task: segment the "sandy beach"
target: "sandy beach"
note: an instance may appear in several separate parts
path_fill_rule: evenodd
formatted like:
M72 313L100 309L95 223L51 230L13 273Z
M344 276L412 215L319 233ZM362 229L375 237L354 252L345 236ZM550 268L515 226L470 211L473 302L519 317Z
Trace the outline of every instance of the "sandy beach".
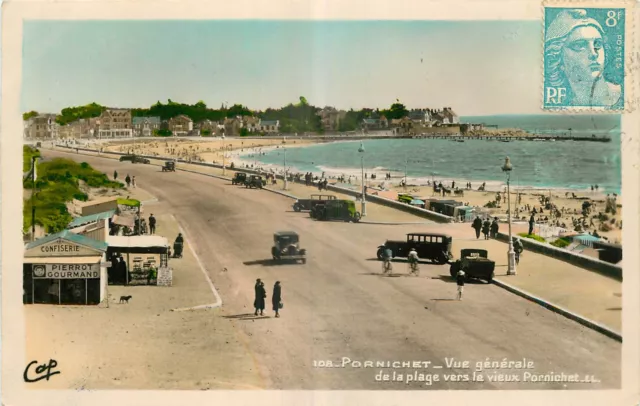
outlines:
M535 233L544 236L576 234L575 225L581 223L580 231L598 234L613 243L621 243L621 195L616 196L617 214L605 213L607 195L594 191L579 191L568 189L537 189L511 185L511 200L513 220L527 223L534 208L536 221ZM195 139L167 139L106 142L100 146L106 150L162 157L178 158L195 162L206 162L230 166L232 162L235 168L251 168L279 174L284 173L283 166L260 164L255 157L274 149L307 146L317 143L316 140L289 138L282 139L231 138ZM466 188L466 180L442 177L430 179L408 177L403 187L404 173L390 173L391 179L385 179L386 172L381 167L365 173L368 193L379 194L397 200L397 193L406 193L417 199L433 199L456 200L474 208L484 217L498 217L500 222L507 222L506 184L499 182L485 182L485 191L479 191L482 182L472 182L470 190ZM312 174L320 178L325 177L329 183L355 188L361 188L361 172L355 168L326 168L320 167L326 171ZM433 191L432 181L443 184L445 188L456 187L462 189L462 195L448 194L444 196ZM589 216L582 222L582 206L585 201L591 202ZM493 207L486 205L496 201L500 192L500 202ZM289 174L300 173L295 168L288 167ZM546 209L548 203L552 204L558 211ZM372 173L377 178L371 179Z

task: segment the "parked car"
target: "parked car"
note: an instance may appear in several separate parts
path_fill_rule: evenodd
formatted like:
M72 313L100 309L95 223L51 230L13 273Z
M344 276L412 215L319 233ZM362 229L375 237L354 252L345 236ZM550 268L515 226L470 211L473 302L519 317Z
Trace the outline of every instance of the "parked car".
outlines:
M361 215L356 209L355 202L351 200L339 199L332 200L326 200L324 203L316 204L313 208L310 214L314 219L322 221L339 220L339 221L352 222L356 223L360 221Z
M257 188L262 189L266 184L266 180L265 180L259 175L250 175L252 176L246 178L245 183L244 183L247 188Z
M244 185L247 179L247 174L243 172L236 172L233 177L231 183L232 181L232 185Z
M293 210L297 212L303 211L310 211L316 204L323 203L329 200L335 200L338 198L334 195L313 194L310 199L298 199L293 205Z
M135 155L123 155L125 156L121 156L119 160L120 162L129 161L133 163L138 163L149 164L151 160Z
M293 260L297 261L300 260L303 264L306 263L306 249L301 249L299 246L299 236L296 232L290 231L281 231L274 233L273 237L274 243L272 250L272 258L277 261L284 260Z
M171 171L175 172L175 161L166 161L163 166L162 169L163 172Z
M481 249L462 249L461 252L460 258L451 264L450 269L450 274L454 279L461 268L465 273L467 279L472 278L485 280L491 282L494 277L495 262L489 259L487 250Z
M423 260L429 260L434 263L440 265L444 265L453 257L451 251L452 241L452 237L445 234L433 233L408 233L406 240L387 240L384 244L379 246L377 252L377 258L383 261L383 253L386 248L391 248L393 258L398 257L402 257L406 258L411 249L415 248L420 259Z

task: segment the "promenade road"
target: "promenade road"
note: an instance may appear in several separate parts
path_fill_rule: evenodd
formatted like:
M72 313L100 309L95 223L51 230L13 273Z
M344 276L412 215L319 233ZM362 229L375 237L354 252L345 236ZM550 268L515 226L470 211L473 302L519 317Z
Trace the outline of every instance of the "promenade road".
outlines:
M260 375L260 386L269 389L563 389L617 388L620 384L621 344L600 334L493 285L481 283L467 284L463 301L455 301L456 286L448 276L448 267L422 263L420 277L406 277L406 264L397 262L394 267L397 277L380 277L381 263L374 259L376 247L387 238L402 238L407 231L442 230L443 225L396 226L313 221L307 214L291 212L291 199L268 192L233 186L227 181L190 173L162 173L157 166L122 163L109 159L44 150L43 155L80 159L110 175L116 168L120 174L135 174L138 185L159 199L153 210L173 213L182 226L222 297L223 305L220 309L181 313L181 322L167 328L179 329L191 318L190 328L215 342L213 326L219 323L231 323L242 339L224 345L178 345L173 350L172 358L179 364L183 354L198 352L199 357L188 356L194 371L218 370L219 375L239 376L237 369L247 368L245 358L250 357L255 368L244 371L249 376ZM533 374L563 373L595 376L596 383L524 382L524 369L483 370L484 382L444 380L451 373L472 379L477 361L518 361L525 358L534 362ZM273 231L294 230L300 234L302 246L309 251L307 264L272 265L270 259ZM268 292L266 318L253 318L253 288L256 278L264 280ZM437 374L439 379L430 385L420 382L376 382L381 370L390 376L418 372L417 381ZM270 307L270 295L276 279L282 282L284 308L280 319L274 318ZM432 363L426 368L387 368L375 367L375 361L419 361ZM237 362L218 362L220 354L227 351L244 353ZM494 372L518 377L519 382L491 382ZM519 271L526 275L536 263L532 260L522 264ZM323 368L318 366L321 360L341 365L344 359L345 367ZM461 364L446 368L451 359L470 362L469 369ZM353 361L374 361L374 367L355 367ZM94 316L108 318L109 309L103 309ZM150 359L155 348L146 348ZM548 259L545 266L553 266L553 259ZM158 303L158 309L166 309L166 304ZM130 368L146 368L142 364Z

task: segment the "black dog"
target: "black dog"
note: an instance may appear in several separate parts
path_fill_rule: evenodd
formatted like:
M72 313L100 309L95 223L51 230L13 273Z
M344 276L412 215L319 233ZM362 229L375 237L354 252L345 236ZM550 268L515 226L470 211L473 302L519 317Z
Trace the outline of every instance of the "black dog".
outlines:
M128 301L133 297L129 295L130 296L121 296L120 299L119 303L124 303L124 302L128 303Z

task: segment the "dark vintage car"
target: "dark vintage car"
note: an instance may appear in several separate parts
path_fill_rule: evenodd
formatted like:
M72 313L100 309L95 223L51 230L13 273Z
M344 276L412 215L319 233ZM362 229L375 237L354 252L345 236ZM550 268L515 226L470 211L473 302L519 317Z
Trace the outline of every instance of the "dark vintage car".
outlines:
M233 179L232 177L232 184L235 185L239 185L237 184L244 185L245 183L247 178L247 174L243 172L236 172L234 175Z
M429 260L438 265L445 265L452 257L451 251L452 241L452 237L444 234L432 233L410 233L405 240L388 240L382 245L378 247L377 256L378 260L383 260L383 253L386 248L390 248L392 252L393 257L401 257L406 258L412 247L416 249L418 256L421 260Z
M129 161L133 163L138 163L149 164L151 160L135 155L123 155L125 156L121 156L119 160L120 162Z
M163 168L162 166L162 171L165 172L175 172L176 170L175 165L175 161L167 161L166 163L165 161Z
M298 199L293 205L293 210L297 212L303 211L311 211L316 204L323 203L329 200L335 200L338 198L334 195L330 195L314 194L308 199Z
M465 273L467 279L473 278L485 280L491 282L494 277L495 262L489 259L487 250L481 249L462 249L461 252L460 258L451 264L450 269L450 274L454 279L461 268Z
M310 213L310 216L315 219L321 221L330 221L335 220L339 221L352 222L356 223L360 221L361 217L361 213L356 210L355 202L351 200L339 199L332 200L327 200L321 203L315 205Z
M262 189L266 184L266 180L264 179L259 175L252 175L247 177L244 183L244 185L248 188L257 188Z
M306 263L306 249L301 249L299 246L299 236L296 232L290 231L281 231L274 233L273 240L274 238L274 244L272 248L272 258L277 261L284 260L292 260L296 261L300 260L303 264Z

